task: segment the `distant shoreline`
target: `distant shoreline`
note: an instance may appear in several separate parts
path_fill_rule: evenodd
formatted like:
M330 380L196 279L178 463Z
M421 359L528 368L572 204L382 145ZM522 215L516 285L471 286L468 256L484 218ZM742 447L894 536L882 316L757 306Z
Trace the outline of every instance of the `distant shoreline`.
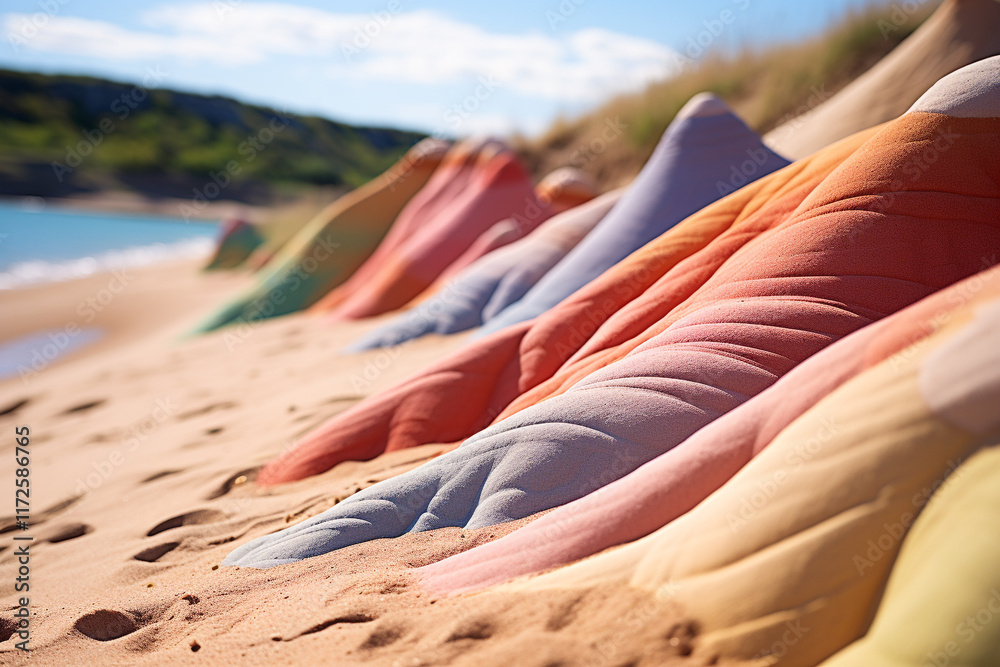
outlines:
M271 207L248 204L244 202L225 200L209 202L191 215L191 200L171 198L152 198L134 193L115 191L107 191L68 197L6 196L0 197L0 203L44 210L50 207L108 213L141 214L170 218L184 218L181 207L186 206L183 210L189 214L191 221L200 223L215 222L227 217L237 217L254 220L263 216L271 211Z

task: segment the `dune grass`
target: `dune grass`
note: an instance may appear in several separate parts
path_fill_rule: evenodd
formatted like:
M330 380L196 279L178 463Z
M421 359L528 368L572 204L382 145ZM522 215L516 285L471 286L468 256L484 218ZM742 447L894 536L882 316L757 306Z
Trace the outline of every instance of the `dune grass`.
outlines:
M915 30L937 6L937 2L926 2L914 13L901 12L899 2L882 2L849 12L821 34L800 43L784 44L756 50L745 48L733 53L712 52L686 67L677 77L652 84L642 92L616 97L590 113L574 119L560 118L541 136L533 139L515 137L514 144L535 175L542 175L564 164L578 167L592 176L603 190L627 183L648 159L659 137L682 106L696 93L709 90L725 100L754 130L764 133L824 101L877 62Z

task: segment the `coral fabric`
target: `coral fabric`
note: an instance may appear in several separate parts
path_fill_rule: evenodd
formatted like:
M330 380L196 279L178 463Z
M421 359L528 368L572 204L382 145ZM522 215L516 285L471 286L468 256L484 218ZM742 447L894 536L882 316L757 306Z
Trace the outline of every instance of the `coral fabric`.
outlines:
M394 253L421 228L425 221L439 214L469 183L478 170L477 163L487 161L498 152L504 150L504 145L499 141L489 138L474 138L456 144L446 153L441 164L422 188L416 193L399 214L386 235L367 259L344 283L327 294L311 308L316 312L327 312L332 310L377 274L383 262Z
M719 228L708 234L702 211L595 282L621 285L622 267L656 267L656 253L690 226L707 236L686 257L614 314L552 378L522 396L503 418L456 449L408 473L373 486L309 521L246 545L230 556L229 563L267 565L296 560L371 539L446 526L480 527L523 517L582 497L678 445L701 428L767 388L790 369L834 341L981 270L986 259L1000 255L1000 166L993 157L1000 149L1000 119L912 111L882 129L822 176L815 176L820 159L793 165L719 202L719 208L741 202L732 216L712 219ZM262 470L261 477L270 482L305 462L297 474L328 455L330 441L300 448ZM996 58L980 69L996 108L1000 106ZM453 404L447 412L422 414L425 423L457 413ZM751 213L741 215L760 192L770 192ZM780 195L800 175L795 197ZM945 78L938 86L954 86L957 80Z
M366 337L352 350L394 344L429 332L450 333L482 324L484 334L533 318L552 307L619 261L690 214L737 187L773 172L788 162L768 150L761 141L718 97L702 93L686 104L661 139L648 163L614 208L601 219L592 233L566 253L554 267L546 267L525 291L516 293L516 298L491 303L489 311L479 310L481 293L495 282L496 263L484 266L485 273L473 274L439 296ZM530 266L534 256L526 253L524 266Z
M441 273L436 281L443 283L454 277L480 258L491 252L521 239L546 222L549 218L584 204L597 196L597 190L588 176L573 168L560 168L547 175L535 189L538 206L527 203L522 211L510 218L497 222L480 235L467 250ZM428 290L435 290L434 284Z
M344 287L345 291L331 313L333 320L357 319L376 315L403 307L427 288L485 232L496 223L516 215L527 232L549 216L548 207L538 200L528 174L513 153L505 148L491 155L481 153L464 187L442 203L432 215L420 216L411 232L395 246L370 259L371 266L362 283ZM319 305L319 310L329 306L328 302ZM530 216L536 209L540 214Z

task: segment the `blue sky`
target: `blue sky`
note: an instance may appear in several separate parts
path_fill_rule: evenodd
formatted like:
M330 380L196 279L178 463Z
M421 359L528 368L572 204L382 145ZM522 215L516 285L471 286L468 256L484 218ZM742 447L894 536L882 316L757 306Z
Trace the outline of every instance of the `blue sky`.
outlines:
M572 116L600 103L616 92L640 89L647 81L667 75L707 50L786 41L814 33L852 7L863 7L869 0L698 0L690 3L677 0L505 0L501 2L377 0L262 2L251 0L212 0L145 2L102 0L5 0L0 16L0 67L37 71L88 74L182 90L222 94L299 113L311 113L349 122L402 127L454 135L517 130L529 134L540 132L559 114Z

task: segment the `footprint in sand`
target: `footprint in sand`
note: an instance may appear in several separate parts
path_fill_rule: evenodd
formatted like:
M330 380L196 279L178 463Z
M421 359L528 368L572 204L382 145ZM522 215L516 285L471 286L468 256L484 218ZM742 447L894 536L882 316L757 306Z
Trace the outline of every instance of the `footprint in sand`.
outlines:
M165 555L180 546L180 542L170 542L153 546L136 553L133 557L134 560L145 562L156 562Z
M494 634L494 628L491 623L483 619L465 620L460 621L456 628L451 632L445 642L450 643L465 640L483 640L488 639Z
M182 449L196 449L208 444L208 440L196 440L182 446ZM214 436L224 431L224 427L215 427L204 430L203 433L208 436Z
M20 410L31 402L31 398L22 398L24 399L19 399L12 403L0 409L0 416L4 416L11 415Z
M31 521L31 526L39 526L65 510L80 500L84 494L79 495L72 496L60 501L36 514ZM17 518L9 516L0 519L0 534L12 532L17 529Z
M110 641L131 634L140 628L137 621L130 615L117 611L102 609L84 615L75 622L74 628L82 634L97 641Z
M239 407L239 404L228 401L222 402L215 402L193 410L182 413L177 416L178 421L182 421L213 412L221 410L226 410Z
M96 399L68 408L58 415L61 416L85 412L89 411L106 403L108 399Z
M0 644L10 639L17 630L17 624L12 619L4 617L0 617Z
M280 356L286 354L287 352L305 347L305 343L283 343L279 345L262 352L262 357L266 358Z
M354 612L340 615L332 619L314 625L303 631L288 637L275 636L271 638L274 641L281 641L288 642L303 636L317 633L339 624L360 624L372 622L377 620L377 616L366 612Z
M83 494L73 496L69 497L52 505L40 513L39 517L44 516L45 519L48 519L63 511L83 498Z
M383 624L372 632L358 648L362 650L370 650L385 647L394 643L403 637L405 630L402 626L394 625L387 625Z
M226 515L221 511L209 509L196 510L167 519L149 530L147 536L151 537L163 532L183 526L192 525L198 525L212 523L220 521L226 518Z
M152 482L163 478L169 476L173 475L178 474L184 471L183 469L172 469L170 470L166 470L155 473L143 479L140 483L144 484Z
M72 523L54 528L50 534L39 538L50 543L58 543L63 542L77 538L94 531L94 527L81 523Z
M693 652L694 646L699 630L697 623L690 621L683 621L685 622L675 623L666 634L666 638L670 647L671 647L681 656L689 656Z
M576 598L561 606L551 615L546 624L545 629L549 631L556 632L561 630L571 624L575 619L583 601L584 595L579 595Z

